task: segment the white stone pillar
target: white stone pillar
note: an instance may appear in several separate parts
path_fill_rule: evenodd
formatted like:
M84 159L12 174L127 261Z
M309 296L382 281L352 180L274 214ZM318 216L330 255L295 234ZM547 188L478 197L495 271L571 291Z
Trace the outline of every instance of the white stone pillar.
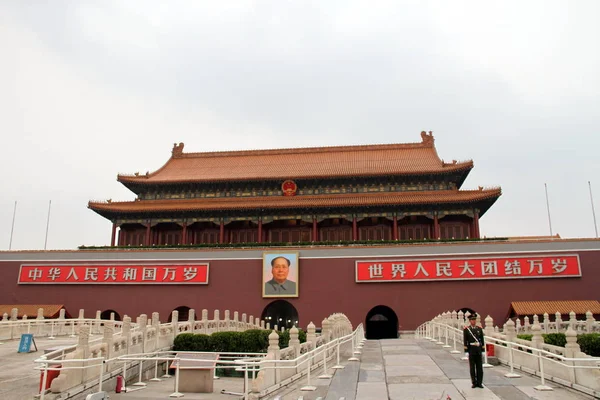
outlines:
M130 317L125 315L123 319L122 330L122 337L125 338L126 348L126 354L130 354L130 348L132 343L131 332L131 319Z
M307 342L311 342L311 349L317 348L316 347L316 330L315 326L312 321L308 324L307 331L307 339L306 337Z
M195 333L195 311L194 309L190 309L188 315L188 322L190 325L190 333Z
M201 332L203 334L208 334L208 311L207 309L203 309L202 311L201 324L202 325Z
M273 360L280 360L279 335L274 330L269 336L269 345L268 349L267 354L272 357ZM273 369L266 369L265 372L270 371L274 372L273 380L274 378L274 383L278 383L281 381L280 376L280 370L277 368Z
M179 319L178 311L173 309L172 314L171 320L172 332L172 339L171 343L173 343L175 339L175 338L179 333L178 324L179 326L178 317Z
M591 311L588 310L586 313L586 332L588 333L592 333L595 322L595 320Z

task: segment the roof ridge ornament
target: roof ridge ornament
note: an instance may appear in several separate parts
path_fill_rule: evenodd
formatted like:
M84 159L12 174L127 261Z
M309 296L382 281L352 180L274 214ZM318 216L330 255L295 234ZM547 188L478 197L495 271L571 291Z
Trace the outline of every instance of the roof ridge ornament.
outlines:
M432 131L429 131L429 133L425 132L427 131L423 131L421 132L422 144L428 146L433 146L434 144L434 139Z
M174 143L174 145L172 151L172 157L174 158L178 158L183 156L184 143L182 142L178 143L180 144Z

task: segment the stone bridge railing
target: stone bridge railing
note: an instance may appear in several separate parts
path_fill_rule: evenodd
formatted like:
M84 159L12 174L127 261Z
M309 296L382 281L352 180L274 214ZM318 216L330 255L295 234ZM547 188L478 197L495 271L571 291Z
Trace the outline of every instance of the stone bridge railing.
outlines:
M570 312L569 316L569 320L563 321L560 312L555 312L555 321L550 321L548 312L543 315L543 321L540 323L538 315L533 315L533 323L531 323L529 317L524 317L522 323L520 317L513 320L517 334L532 333L532 328L534 324L539 324L542 333L565 333L569 327L578 334L587 333L600 333L600 322L595 320L591 311L587 311L585 320L577 320L575 312ZM450 325L457 328L466 326L468 322L467 320L469 313L458 312L454 311L446 311L433 319L441 320ZM494 325L493 319L489 316L482 321L478 313L477 320L477 324L484 327L486 332L495 331L500 333L501 329ZM486 325L481 325L483 321Z
M505 323L502 330L493 325L493 319L489 316L484 319L484 329L486 345L493 346L494 354L501 363L508 365L511 369L511 373L504 375L510 378L520 376L513 373L514 368L539 376L542 380L541 390L550 390L544 384L544 379L549 379L595 396L600 396L600 357L592 357L582 352L577 340L578 333L587 333L598 332L598 326L589 312L585 321L576 321L574 313L570 313L570 319L566 324L562 322L552 325L548 323L545 328L539 322L537 315L533 317L534 323L517 333L517 325L511 318ZM460 353L463 345L463 330L467 323L463 314L459 312L445 312L420 326L417 330L417 336L431 339L447 348L454 348L453 352ZM541 334L557 332L565 333L567 344L563 347L545 344ZM526 332L532 334L532 341L517 338L517 334ZM477 323L481 326L479 317Z

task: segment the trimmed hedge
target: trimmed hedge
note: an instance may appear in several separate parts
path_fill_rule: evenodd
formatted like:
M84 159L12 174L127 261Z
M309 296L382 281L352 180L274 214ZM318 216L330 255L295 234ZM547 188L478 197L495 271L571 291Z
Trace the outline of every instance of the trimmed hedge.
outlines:
M581 351L589 356L600 357L600 333L591 333L589 334L581 334L577 336L577 342L580 346ZM566 343L566 335L563 333L552 333L550 334L542 334L544 341L544 343L561 347L565 347ZM533 334L518 334L518 338L531 341Z
M241 332L216 332L211 335L186 333L179 334L175 339L173 347L174 351L198 351L211 352L266 353L269 344L268 337L272 331L268 330L254 329ZM290 337L289 330L282 332L278 331L280 348L288 347ZM299 339L301 343L306 342L306 332L299 329Z

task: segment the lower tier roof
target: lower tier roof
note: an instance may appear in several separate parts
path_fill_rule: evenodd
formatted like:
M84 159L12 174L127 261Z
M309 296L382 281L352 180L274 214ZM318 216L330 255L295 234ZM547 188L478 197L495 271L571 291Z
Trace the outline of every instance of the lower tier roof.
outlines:
M261 210L263 214L270 210L297 209L301 210L331 208L354 208L383 206L387 207L402 206L469 205L480 208L480 214L484 213L502 193L500 188L493 189L420 191L334 194L290 196L223 197L213 198L142 200L123 202L89 202L88 207L107 218L120 215L137 214L146 214L172 212L217 211Z

